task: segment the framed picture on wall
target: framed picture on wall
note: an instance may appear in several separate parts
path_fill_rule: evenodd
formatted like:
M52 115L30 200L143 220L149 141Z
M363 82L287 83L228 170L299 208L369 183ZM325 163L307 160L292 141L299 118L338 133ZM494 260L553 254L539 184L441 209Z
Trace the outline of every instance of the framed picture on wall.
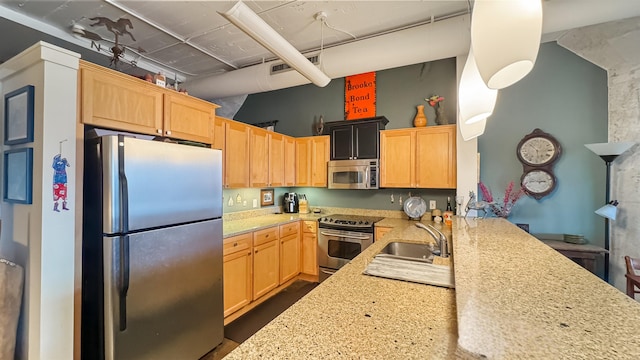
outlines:
M260 192L260 204L261 206L265 206L274 205L274 189L262 189Z
M4 145L12 145L32 142L34 135L34 86L29 85L13 91L6 94L4 98L4 106L5 110L4 117L5 122L4 133Z
M22 148L20 149L9 150L4 152L4 171L3 198L5 202L24 204L32 204L32 178L33 148Z

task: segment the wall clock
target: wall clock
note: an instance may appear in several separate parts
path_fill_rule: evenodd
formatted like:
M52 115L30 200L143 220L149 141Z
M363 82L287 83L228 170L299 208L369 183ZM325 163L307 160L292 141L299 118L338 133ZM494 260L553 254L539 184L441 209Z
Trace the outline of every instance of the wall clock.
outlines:
M517 157L523 164L533 167L547 166L553 164L559 157L561 153L561 147L558 141L551 135L539 129L535 129L533 132L525 136L519 143L517 147Z
M556 186L556 179L553 173L544 169L531 169L525 172L524 172L521 178L521 183L524 190L527 194L538 200L552 192Z

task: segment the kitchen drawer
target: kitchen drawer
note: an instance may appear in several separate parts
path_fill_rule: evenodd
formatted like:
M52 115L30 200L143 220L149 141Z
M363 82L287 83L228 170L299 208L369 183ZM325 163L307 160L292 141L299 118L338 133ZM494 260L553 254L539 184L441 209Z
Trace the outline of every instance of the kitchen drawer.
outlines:
M223 248L223 254L224 256L238 252L238 251L247 250L251 247L252 239L252 233L243 234L235 236L224 239Z
M253 245L256 246L278 239L278 227L269 228L253 232Z
M317 232L317 222L315 221L304 221L303 224L303 232L306 233L311 233L316 234Z
M279 226L279 232L280 238L281 238L299 233L300 226L300 222L291 222L293 223L289 223L282 225Z

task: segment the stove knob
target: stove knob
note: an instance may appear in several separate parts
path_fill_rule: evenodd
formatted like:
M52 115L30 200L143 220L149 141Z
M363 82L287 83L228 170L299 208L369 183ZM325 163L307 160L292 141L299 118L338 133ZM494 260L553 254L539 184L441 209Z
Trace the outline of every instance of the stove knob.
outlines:
M359 223L357 224L363 224L363 221L361 220L357 222Z

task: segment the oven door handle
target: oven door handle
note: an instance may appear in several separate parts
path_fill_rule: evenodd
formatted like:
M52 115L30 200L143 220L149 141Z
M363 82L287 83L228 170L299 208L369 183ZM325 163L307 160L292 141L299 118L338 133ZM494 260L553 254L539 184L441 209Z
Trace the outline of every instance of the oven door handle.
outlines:
M321 268L320 271L325 274L330 275L331 275L335 274L337 270L330 270Z
M337 233L333 233L325 232L321 231L321 234L327 236L339 237L346 238L350 238L360 240L366 240L370 239L370 236L357 236L341 234Z

